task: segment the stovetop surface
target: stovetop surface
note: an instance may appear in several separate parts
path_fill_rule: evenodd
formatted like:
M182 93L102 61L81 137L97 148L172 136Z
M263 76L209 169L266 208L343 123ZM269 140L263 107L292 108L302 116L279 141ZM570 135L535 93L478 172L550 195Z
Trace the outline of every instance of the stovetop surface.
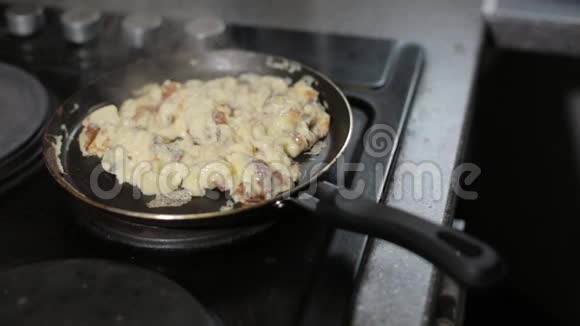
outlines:
M368 241L366 236L334 229L311 218L301 210L290 206L276 211L277 221L271 228L246 240L223 247L191 252L178 252L137 249L96 238L76 224L70 203L73 199L55 183L43 167L18 186L0 197L0 271L33 262L71 258L102 258L142 266L165 275L186 289L226 325L299 325L339 324L348 321L351 301ZM363 162L368 168L364 171L346 174L347 185L358 180L378 180L378 187L367 187L364 196L374 200L381 200L384 185L381 181L388 176L397 149L398 139L420 71L422 56L419 48L389 40L381 40L228 25L228 47L236 47L282 55L296 59L317 68L339 83L351 103L354 113L354 136L345 156L345 162ZM0 61L16 65L34 74L55 97L61 100L102 71L135 59L134 55L124 56L118 61L105 59L93 53L99 46L73 47L60 40L57 28L52 28L33 38L23 40L10 37L0 26ZM365 132L375 125L389 125L392 149L371 155L364 150ZM332 182L345 176L344 172L333 169L327 177Z

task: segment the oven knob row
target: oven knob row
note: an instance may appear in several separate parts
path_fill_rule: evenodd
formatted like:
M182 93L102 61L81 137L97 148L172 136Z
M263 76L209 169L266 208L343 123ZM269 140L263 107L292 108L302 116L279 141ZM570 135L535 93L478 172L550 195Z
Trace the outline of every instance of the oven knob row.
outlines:
M93 10L79 9L70 9L60 13L60 21L64 37L69 42L80 45L87 43L96 38L99 32L102 19L101 13ZM5 18L9 33L15 36L24 37L31 36L39 30L44 23L44 13L41 7L29 5L15 5L6 9ZM182 26L188 43L196 48L211 48L224 33L226 29L226 25L222 19L207 17L189 20ZM164 20L159 16L148 14L132 14L125 17L122 22L122 31L125 39L132 48L143 48L161 26Z
M15 5L6 9L4 14L7 28L10 34L21 37L31 36L40 29L44 22L44 17L43 10L41 7L30 5Z

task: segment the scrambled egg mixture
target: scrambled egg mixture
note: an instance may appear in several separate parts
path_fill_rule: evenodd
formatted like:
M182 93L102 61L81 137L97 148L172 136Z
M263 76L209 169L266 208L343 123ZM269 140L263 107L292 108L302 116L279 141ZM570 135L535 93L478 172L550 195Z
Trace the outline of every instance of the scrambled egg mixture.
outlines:
M150 84L135 93L135 97L125 101L119 109L113 105L102 107L85 118L79 140L80 149L84 156L98 156L104 169L116 176L119 183L126 182L137 187L146 195L165 195L186 191L191 196L204 196L208 189L227 191L233 201L248 204L264 201L292 188L300 175L298 164L292 159L310 148L328 133L330 117L318 100L318 93L305 79L292 84L288 80L273 76L245 74L238 77L226 77L207 81L191 80L184 82L166 81L162 84Z

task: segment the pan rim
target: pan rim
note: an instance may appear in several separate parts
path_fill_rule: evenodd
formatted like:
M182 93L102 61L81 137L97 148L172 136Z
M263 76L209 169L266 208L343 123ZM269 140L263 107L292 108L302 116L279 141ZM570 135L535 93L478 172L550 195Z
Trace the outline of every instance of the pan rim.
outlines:
M346 107L349 120L349 126L346 138L337 154L322 168L308 179L289 190L279 194L272 198L259 203L229 210L196 213L182 214L156 213L135 211L116 207L104 204L90 198L66 181L63 175L53 165L49 164L49 148L53 147L49 139L55 135L49 135L47 127L43 132L43 155L46 166L50 174L57 182L62 187L68 192L78 199L91 206L113 213L129 217L153 221L181 221L211 219L242 214L248 211L287 200L292 195L300 191L317 180L332 167L343 154L350 142L352 136L353 122L353 118L352 109L345 95L335 83L328 77L320 71L302 63L285 57L261 52L233 49L227 49L213 51L207 54L226 52L236 52L276 59L285 60L289 62L294 62L305 68L327 83L335 90ZM64 106L68 103L69 99L81 93L87 86L76 92L63 102L58 109L52 115L47 126L52 125L59 111L64 110Z

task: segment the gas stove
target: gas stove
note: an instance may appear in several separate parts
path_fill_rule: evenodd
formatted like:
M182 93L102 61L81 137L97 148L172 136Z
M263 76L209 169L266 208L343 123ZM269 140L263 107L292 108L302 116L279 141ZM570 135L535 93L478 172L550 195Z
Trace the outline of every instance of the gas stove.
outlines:
M199 230L169 230L111 221L96 224L72 211L72 197L64 193L43 167L36 164L20 168L5 179L12 182L0 196L0 322L17 320L30 323L68 317L70 321L54 320L53 324L104 324L179 325L195 321L196 325L336 325L348 323L352 295L356 290L359 273L364 266L366 248L370 240L367 236L335 229L314 220L298 208L288 207L271 213L284 215L275 222L241 229ZM0 33L0 62L40 81L47 95L45 102L49 113L60 102L85 84L110 70L164 51L187 47L193 52L209 48L240 48L286 56L316 68L337 82L354 108L354 138L345 155L345 162L362 162L374 168L342 175L335 168L325 177L332 182L345 177L347 187L358 180L387 180L375 188L367 187L364 196L380 202L397 151L399 139L420 74L422 55L420 47L386 39L375 39L224 24L216 19L184 21L134 15L127 16L78 11L66 12L23 7L5 7ZM362 149L372 126L388 126L389 136L378 142L390 150L369 152ZM178 39L188 38L189 42L167 43L161 48L155 37ZM29 138L21 143L35 149L40 145ZM171 309L159 302L174 302Z

